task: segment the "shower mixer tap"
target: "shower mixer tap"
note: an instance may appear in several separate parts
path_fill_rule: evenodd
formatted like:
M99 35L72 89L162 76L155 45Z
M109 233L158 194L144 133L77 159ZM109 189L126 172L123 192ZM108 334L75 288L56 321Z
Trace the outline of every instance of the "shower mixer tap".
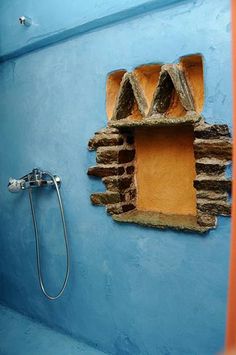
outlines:
M59 189L61 185L61 180L59 176L55 175L48 171L44 171L38 168L34 168L33 170L19 179L9 178L8 189L11 192L17 192L28 189L31 210L33 222L36 247L37 268L40 287L44 295L50 300L54 300L60 297L63 293L66 287L69 278L70 262L69 247L68 240L67 231L62 200ZM46 289L44 282L41 268L40 249L40 240L35 209L33 199L33 194L32 190L35 188L39 188L41 187L54 187L57 195L58 203L60 211L66 252L66 268L64 280L61 288L56 295L50 295Z
M53 179L45 172L38 168L34 168L31 172L25 175L19 179L15 179L11 178L9 180L8 186L8 190L11 192L18 192L21 190L30 189L28 188L49 187L55 187L55 185ZM61 185L61 180L59 176L55 175L54 174L54 178L56 182L58 187L62 186Z

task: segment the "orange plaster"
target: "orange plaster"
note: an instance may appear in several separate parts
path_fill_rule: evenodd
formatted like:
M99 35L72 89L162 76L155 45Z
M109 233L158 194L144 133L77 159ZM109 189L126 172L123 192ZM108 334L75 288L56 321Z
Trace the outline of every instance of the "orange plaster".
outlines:
M161 69L161 65L157 64L151 64L149 65L144 65L137 68L133 72L139 82L140 85L142 89L148 105L149 109L152 102L153 96L153 95L158 83Z
M203 67L202 56L200 55L192 55L190 56L182 57L180 62L185 74L185 76L193 96L195 105L196 112L200 113L203 109L204 99L204 88Z
M170 118L176 118L185 116L187 112L182 105L180 101L179 97L174 89L170 106L165 115Z
M112 117L114 108L116 101L117 96L120 88L120 84L122 80L122 78L126 71L124 70L119 70L110 74L107 80L106 89L106 108L108 119L111 119Z
M233 85L233 182L234 180L232 195L232 224L231 235L230 268L229 282L228 303L227 325L226 334L226 349L229 351L236 348L236 188L235 184L236 178L236 143L235 139L236 135L236 67L235 63L236 59L236 1L232 0L231 5L232 13L231 11L232 23L232 53L233 75L232 81Z
M193 148L193 131L192 127L180 126L177 128L168 127L164 128L140 129L135 130L136 160L136 174L137 196L137 209L143 211L155 211L167 214L192 215L196 215L196 193L193 185L193 181L195 177L195 162Z

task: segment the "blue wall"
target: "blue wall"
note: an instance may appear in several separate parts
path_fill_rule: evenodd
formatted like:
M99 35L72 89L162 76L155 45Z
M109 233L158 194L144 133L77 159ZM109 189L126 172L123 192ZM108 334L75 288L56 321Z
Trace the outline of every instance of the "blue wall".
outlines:
M11 53L8 60L0 65L0 127L1 131L0 148L1 153L0 172L1 233L0 240L0 301L4 304L95 345L104 351L120 355L137 354L199 354L203 355L214 354L223 347L225 324L230 218L220 218L218 228L205 236L169 231L163 231L116 223L106 215L104 208L93 207L90 203L89 193L104 189L101 182L86 175L87 168L95 163L95 155L87 151L87 142L95 131L106 125L105 100L106 74L118 68L132 69L144 63L177 61L180 56L199 52L204 56L205 96L204 114L208 122L225 123L231 125L230 18L229 0L198 0L176 4L115 23L16 58L16 50L24 49L27 41L22 39L18 46L10 37L14 31L9 33L9 48L3 41L1 54ZM19 177L36 165L61 175L63 182L61 192L63 197L71 249L71 276L64 297L51 303L40 292L36 273L34 236L27 193L13 195L8 192L6 187L9 176ZM45 278L50 291L55 292L63 278L65 255L55 193L41 193L35 196L41 235ZM24 14L15 10L21 7L19 0L10 3L6 0L1 3L3 18L5 13L15 17ZM50 4L36 5L42 15ZM55 6L55 18L62 18L61 9ZM87 8L96 19L96 6ZM41 42L35 42L35 49L40 46ZM105 0L102 12L106 13ZM88 1L86 6L91 6L93 1ZM139 6L142 1L135 1Z

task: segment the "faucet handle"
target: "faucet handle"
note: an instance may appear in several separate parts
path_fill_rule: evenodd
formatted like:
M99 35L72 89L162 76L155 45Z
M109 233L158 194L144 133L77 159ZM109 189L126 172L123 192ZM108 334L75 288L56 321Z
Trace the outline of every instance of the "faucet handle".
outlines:
M18 192L22 189L24 189L25 181L26 180L21 179L17 179L19 180L10 177L9 180L8 186L8 190L11 192Z

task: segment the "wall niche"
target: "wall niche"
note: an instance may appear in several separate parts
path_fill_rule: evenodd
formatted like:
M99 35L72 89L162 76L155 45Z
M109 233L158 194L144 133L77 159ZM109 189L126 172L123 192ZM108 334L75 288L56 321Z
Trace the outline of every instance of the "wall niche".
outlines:
M227 125L223 124L208 125L201 114L204 101L203 63L201 55L191 55L180 59L179 64L158 64L142 65L130 73L122 69L114 72L108 76L106 98L108 122L107 127L95 133L88 146L90 150L96 150L96 166L88 168L88 175L101 178L106 188L105 192L91 194L91 202L95 205L103 205L114 220L122 222L131 222L159 228L171 228L198 232L202 233L216 227L218 215L229 216L231 208L229 200L229 195L231 191L231 180L225 176L226 167L231 162L232 147L230 133Z

